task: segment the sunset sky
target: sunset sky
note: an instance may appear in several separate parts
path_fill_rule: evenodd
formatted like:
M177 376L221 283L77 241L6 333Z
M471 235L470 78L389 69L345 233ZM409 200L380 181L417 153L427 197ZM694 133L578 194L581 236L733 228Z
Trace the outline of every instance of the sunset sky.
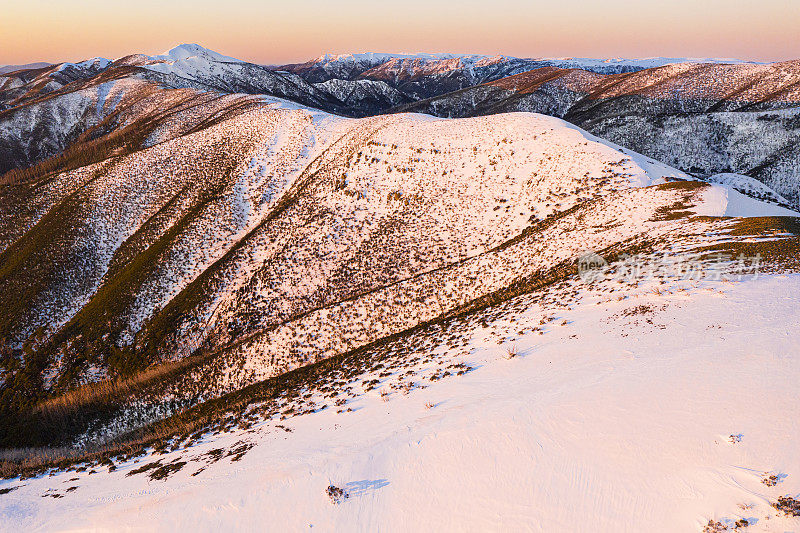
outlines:
M0 65L40 61L78 60L98 55L113 59L133 52L157 53L184 42L194 42L231 56L259 63L282 63L308 59L326 52L337 53L370 51L391 52L438 52L504 54L527 57L555 56L608 57L688 56L695 57L733 57L756 60L779 60L800 57L800 0L672 0L655 2L628 0L462 0L458 1L410 0L400 2L307 0L281 1L234 0L184 0L165 2L150 0L11 0L0 7Z

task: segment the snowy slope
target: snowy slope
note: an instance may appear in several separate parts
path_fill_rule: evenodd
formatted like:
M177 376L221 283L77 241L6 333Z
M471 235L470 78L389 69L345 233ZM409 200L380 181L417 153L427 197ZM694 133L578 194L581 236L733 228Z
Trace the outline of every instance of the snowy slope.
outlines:
M779 216L800 217L799 212L777 205L769 204L742 193L732 186L721 184L715 184L704 193L705 201L702 208L698 210L698 214L713 216L747 217L768 216Z
M608 281L588 288L579 281L546 298L523 298L464 330L460 347L434 336L421 352L432 357L389 372L371 392L355 392L337 413L335 406L303 416L278 417L202 440L181 451L118 462L112 473L103 465L87 471L0 482L0 488L14 490L0 497L1 522L12 530L197 530L240 529L382 531L436 530L629 531L700 531L710 519L731 527L736 520L748 519L750 531L788 531L800 528L800 518L787 517L770 506L780 495L800 493L800 464L796 452L800 429L787 415L800 407L795 387L800 371L794 333L800 325L800 277L766 276L737 283L656 280L635 286ZM154 461L177 465L177 472L163 481L133 470ZM434 371L454 360L473 366L471 373L434 380ZM417 385L405 393L391 386L408 370ZM324 492L329 485L343 488L350 496L337 505ZM761 482L770 475L777 475L776 487ZM314 393L318 408L330 400ZM518 356L507 359L512 346Z
M394 115L357 121L241 96L193 95L193 104L160 120L145 139L146 148L113 162L66 172L31 192L22 210L11 202L0 232L2 250L18 250L46 230L51 242L36 247L1 280L8 296L24 289L25 306L11 301L3 335L20 342L42 327L69 351L70 340L57 333L62 327L119 347L146 341L153 361L179 359L198 346L220 350L216 371L197 370L208 383L203 394L217 395L402 331L506 287L520 277L575 259L581 250L617 245L646 231L660 232L657 213L694 191L657 188L670 180L689 178L686 174L597 138L559 119L524 112L459 120L437 119L422 115ZM114 375L102 358L79 371L58 352L47 363L53 375L77 375L80 383ZM578 208L576 219L605 229L588 234L546 225ZM706 191L697 212L718 216L735 214L720 197ZM113 325L113 337L90 325L99 305ZM196 132L192 128L231 108L244 111ZM745 214L786 214L754 200ZM63 209L64 201L81 207L60 220L44 216ZM555 240L527 236L539 223ZM161 320L172 321L168 335L155 325ZM145 262L134 261L142 253L159 254ZM125 292L109 299L109 289ZM411 302L396 309L395 301Z
M783 205L788 205L789 201L764 184L748 176L731 173L723 173L710 176L706 180L712 183L717 183L728 186L745 195Z
M246 380L264 379L283 366L271 359L284 345L292 356L279 355L291 368L304 359L337 353L353 343L362 343L406 327L489 290L491 285L476 279L424 312L414 308L377 319L361 332L341 330L330 339L302 339L297 327L313 334L330 311L322 309L348 294L410 278L392 290L428 292L440 279L414 276L480 254L517 235L531 224L605 193L664 182L664 178L686 176L660 164L637 162L559 119L522 113L455 121L406 114L354 122L302 109L274 110L267 105L186 137L172 138L204 118L195 112L226 107L225 99L214 99L168 117L148 137L152 148L134 153L110 167L91 167L63 174L37 191L26 201L31 218L18 216L5 233L20 237L77 190L82 209L65 227L50 230L62 237L37 251L5 283L28 284L25 272L47 256L46 264L61 265L59 272L39 273L38 281L49 280L10 323L11 336L23 336L45 324L52 331L75 318L102 286L114 283L107 275L113 257L133 247L150 245L190 213L163 256L131 289L130 302L117 312L119 343L128 344L144 323L215 263L220 277L202 304L184 314L190 319L179 329L179 344L197 345L210 331L229 339L233 330L250 340L236 352L248 360ZM323 168L311 193L275 216L272 211L300 174L309 174L313 159L324 152L331 162L314 162ZM370 309L396 297L391 291L366 293L357 305ZM214 190L219 199L193 211L201 197L196 187ZM358 257L364 273L354 278L346 275L348 261ZM278 236L295 241L291 255L274 246ZM493 283L497 284L520 274L511 268ZM261 323L282 323L280 330L263 332ZM91 258L82 255L87 242L93 242ZM304 221L310 216L321 217L310 229ZM494 269L476 260L473 269ZM397 257L414 257L404 264L395 264ZM386 226L395 228L391 237L383 237ZM164 222L154 223L156 213L167 217ZM223 165L229 165L232 172L219 174ZM225 257L235 244L237 255ZM163 347L161 358L175 349ZM310 312L297 322L290 318ZM453 272L456 277L476 274Z

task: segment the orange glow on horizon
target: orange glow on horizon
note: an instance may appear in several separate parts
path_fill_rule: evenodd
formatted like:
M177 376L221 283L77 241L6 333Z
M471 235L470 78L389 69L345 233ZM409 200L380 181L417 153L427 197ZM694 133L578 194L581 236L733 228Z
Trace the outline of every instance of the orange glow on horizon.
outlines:
M703 2L684 0L655 4L627 0L542 2L511 0L444 2L410 0L404 4L379 5L359 0L328 3L317 0L304 0L293 3L232 0L222 3L203 0L170 2L167 7L151 0L122 5L96 0L34 0L5 7L0 22L0 65L41 61L73 61L95 56L114 58L133 53L157 53L184 42L195 42L222 53L258 63L283 63L301 61L326 53L366 52L438 52L503 54L524 57L646 57L650 56L725 57L769 61L800 57L800 2L772 0L707 0Z

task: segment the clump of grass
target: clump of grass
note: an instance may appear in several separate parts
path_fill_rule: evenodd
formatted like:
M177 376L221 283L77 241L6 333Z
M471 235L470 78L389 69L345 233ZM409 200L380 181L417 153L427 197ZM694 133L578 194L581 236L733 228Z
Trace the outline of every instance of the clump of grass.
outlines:
M703 533L721 533L728 530L728 527L720 522L719 521L709 520L703 530Z
M788 516L800 517L800 501L788 495L786 496L779 497L777 501L771 504L776 510L783 513Z
M186 461L174 461L174 462L166 464L154 469L149 475L150 480L164 480L173 474L181 470L186 463L187 465Z
M148 463L130 471L125 476L128 477L142 473L155 469L159 468L162 466L159 460L149 463Z
M333 504L339 504L344 502L348 497L349 499L349 494L343 489L339 487L333 485L329 485L326 490L326 494L330 499Z

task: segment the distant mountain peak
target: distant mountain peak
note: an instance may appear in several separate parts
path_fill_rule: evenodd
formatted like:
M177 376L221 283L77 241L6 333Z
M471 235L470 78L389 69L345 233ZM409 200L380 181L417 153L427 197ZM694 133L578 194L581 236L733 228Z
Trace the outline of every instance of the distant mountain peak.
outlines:
M59 64L56 69L57 72L61 72L68 68L89 69L102 70L109 66L112 62L111 60L101 57L96 57L88 59L75 63L71 62L67 62Z
M225 62L243 62L242 60L224 55L194 43L185 43L176 46L160 55L152 56L153 59L171 61L185 60L193 57L197 57L209 60Z
M52 66L52 63L42 62L36 62L32 63L13 65L0 65L0 74L3 74L20 70L34 69L38 68L42 68Z

